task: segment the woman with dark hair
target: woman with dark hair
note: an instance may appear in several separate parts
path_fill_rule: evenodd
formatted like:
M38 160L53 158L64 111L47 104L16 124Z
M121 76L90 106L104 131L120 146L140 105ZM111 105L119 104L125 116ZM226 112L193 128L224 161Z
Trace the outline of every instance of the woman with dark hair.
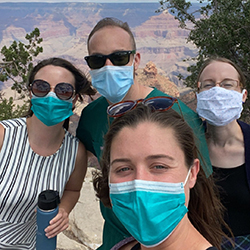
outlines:
M39 62L30 73L28 85L31 97L31 112L29 117L0 121L0 237L0 249L35 249L36 229L36 215L35 210L40 192L49 189L58 191L61 198L58 214L50 221L50 225L45 230L47 238L53 237L68 227L68 216L78 200L82 183L86 173L87 165L87 156L85 147L63 127L64 122L72 115L72 111L77 100L83 94L91 95L95 93L88 79L68 61L60 58L51 58Z
M223 208L217 196L217 190L211 177L207 178L200 164L194 136L192 130L178 113L170 109L176 99L165 97L153 97L140 102L126 101L108 107L108 115L116 117L106 135L101 164L101 170L94 173L94 185L97 195L105 206L112 208L114 213L133 237L128 238L114 246L111 250L150 249L159 250L181 249L204 250L220 249L221 238L226 236L222 230L222 226L228 227L223 220Z
M76 98L74 99L76 102L78 98L81 101L83 101L83 95L88 95L92 100L91 96L96 94L96 90L92 87L90 82L84 74L71 63L68 61L64 59L60 58L57 58L53 57L55 58L51 58L43 60L36 65L29 75L27 88L31 91L32 84L38 71L42 68L46 66L51 65L65 68L66 69L71 72L74 76L75 82L75 87L74 91ZM64 125L64 126L68 131L69 121L69 117L65 120ZM33 112L31 108L28 112L27 116L32 116Z
M246 80L240 68L234 63L227 58L213 57L206 60L203 65L198 76L197 85L198 89L197 98L197 112L199 116L205 119L206 135L210 158L213 168L214 175L217 181L216 182L220 188L221 201L227 210L225 214L225 220L231 229L234 235L235 245L233 249L227 241L225 241L221 247L226 250L235 249L250 249L250 154L250 125L239 120L243 108L243 104L247 99ZM228 235L228 230L224 230Z

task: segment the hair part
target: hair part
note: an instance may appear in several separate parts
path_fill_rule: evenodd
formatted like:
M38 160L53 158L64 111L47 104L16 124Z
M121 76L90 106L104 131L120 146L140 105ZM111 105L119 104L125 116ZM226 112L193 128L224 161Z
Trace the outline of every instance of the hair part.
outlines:
M134 36L127 22L124 22L116 18L112 17L107 17L102 19L94 26L94 27L90 33L87 40L87 45L88 51L90 51L89 46L89 42L94 33L103 28L108 27L118 27L124 30L129 34L131 42L132 48L132 50L136 50L136 45L135 41Z
M100 163L101 171L97 170L93 172L93 183L96 195L106 207L111 207L108 182L110 167L110 151L113 140L124 127L135 127L139 124L145 122L150 122L154 123L158 126L165 128L171 128L174 132L174 136L184 154L187 168L191 167L194 161L198 156L198 150L196 146L193 131L180 115L172 109L170 109L164 112L158 111L153 112L149 107L139 104L134 110L130 111L122 116L115 119L105 137L103 153L102 158ZM222 227L229 228L227 224L224 222L223 215L224 208L218 197L218 191L213 179L211 176L207 178L202 168L200 168L195 186L190 191L190 196L188 217L197 230L212 244L219 249L221 249L220 245L223 237L228 238L222 230Z

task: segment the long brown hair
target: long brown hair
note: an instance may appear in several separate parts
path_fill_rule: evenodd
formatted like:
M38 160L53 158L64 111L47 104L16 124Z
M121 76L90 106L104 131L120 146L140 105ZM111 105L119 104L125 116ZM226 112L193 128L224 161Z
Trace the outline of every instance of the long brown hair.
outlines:
M154 113L149 107L139 104L135 109L114 120L108 132L105 136L105 141L101 163L101 171L96 170L93 174L93 182L97 197L99 198L106 207L111 207L109 196L108 180L110 159L110 153L112 142L119 132L125 127L135 127L140 123L146 121L152 122L164 128L171 128L174 132L174 136L185 156L185 162L186 166L192 166L194 161L198 156L197 149L192 129L188 125L178 113L171 109L165 112L155 111ZM218 195L218 191L213 179L211 176L207 178L201 166L195 186L190 191L190 199L188 209L189 209L188 216L191 222L198 231L213 245L220 249L221 249L220 245L223 237L228 238L222 230L222 226L228 228L227 224L224 222L223 215L224 208L219 199Z

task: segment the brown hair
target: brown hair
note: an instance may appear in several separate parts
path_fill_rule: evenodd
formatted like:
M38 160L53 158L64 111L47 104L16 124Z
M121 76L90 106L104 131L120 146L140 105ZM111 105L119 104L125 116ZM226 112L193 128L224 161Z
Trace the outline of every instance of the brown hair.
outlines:
M103 153L101 161L101 171L97 171L93 172L93 182L97 197L102 201L105 206L111 207L109 196L108 178L109 170L111 145L113 140L124 127L134 127L143 122L148 121L156 124L162 127L173 129L175 137L179 145L185 156L185 163L188 168L193 165L194 159L198 158L198 151L196 147L193 131L178 113L171 109L165 112L156 111L152 112L150 108L141 104L139 104L135 109L114 120L108 132L105 136L105 141ZM229 228L223 219L223 214L224 208L219 199L217 187L216 187L212 176L207 178L201 166L197 177L197 181L194 187L190 191L190 199L188 209L189 209L188 216L191 222L195 227L208 241L219 249L221 249L220 245L223 237L227 237L222 230L222 226L228 228Z
M227 63L233 66L238 73L239 75L240 86L242 89L246 87L246 79L242 71L235 63L228 59L223 57L213 56L215 57L211 57L205 60L200 69L197 79L197 86L200 79L200 77L204 69L209 65L214 62L220 62Z
M132 49L135 50L136 50L136 45L135 41L134 36L127 22L124 22L116 18L111 17L108 17L101 19L95 26L90 33L88 37L87 43L88 49L89 52L89 42L91 38L94 34L96 32L101 29L105 27L111 26L114 27L118 27L124 30L129 34L131 41Z
M75 94L78 94L80 101L84 101L82 95L88 95L90 96L95 95L96 91L92 86L91 83L85 75L71 63L70 62L66 60L61 58L53 57L54 58L45 59L41 61L30 71L28 79L27 87L30 91L30 87L35 77L39 70L46 66L50 65L57 66L64 68L71 72L73 74L75 81ZM31 108L28 112L27 116L32 116L33 114ZM66 119L64 127L67 128L68 126L69 119Z

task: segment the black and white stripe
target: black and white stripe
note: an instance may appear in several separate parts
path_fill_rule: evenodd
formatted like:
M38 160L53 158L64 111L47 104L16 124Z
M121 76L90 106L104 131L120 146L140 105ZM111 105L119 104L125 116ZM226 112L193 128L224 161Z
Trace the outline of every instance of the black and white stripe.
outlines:
M78 146L78 140L66 131L64 140L59 150L53 155L44 157L37 154L31 149L29 144L26 123L26 118L20 118L1 122L5 129L5 134L2 148L0 152L0 249L34 249L36 228L35 221L35 210L39 193L44 190L49 189L57 190L62 195L66 184L74 168Z

